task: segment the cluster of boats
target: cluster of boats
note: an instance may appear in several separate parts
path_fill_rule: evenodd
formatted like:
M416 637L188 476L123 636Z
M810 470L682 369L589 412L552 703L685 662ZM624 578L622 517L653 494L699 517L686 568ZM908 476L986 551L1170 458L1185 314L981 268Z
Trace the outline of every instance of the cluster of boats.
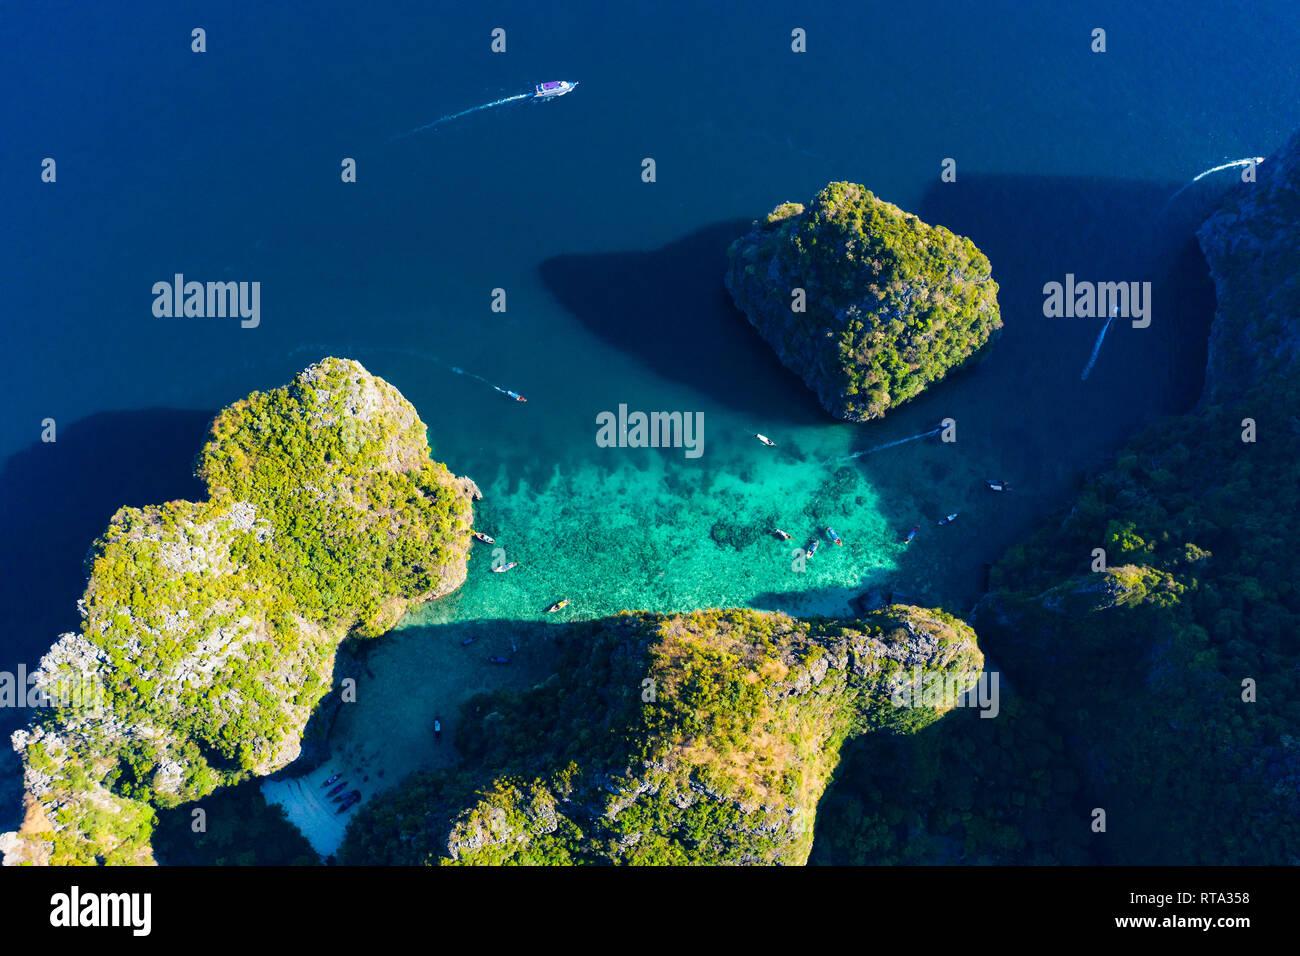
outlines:
M496 545L496 539L488 534L478 531L470 531L473 538L487 545ZM546 613L553 613L561 610L570 604L570 599L564 597L546 609ZM505 573L517 567L518 563L513 561L502 565L490 568L493 573ZM472 639L463 643L468 644Z
M360 801L361 795L359 791L354 789L347 792L343 792L349 781L344 780L332 788L325 796L332 798L332 802L340 804L335 814L342 814ZM341 778L342 773L335 773L322 784L322 789L329 787Z
M989 489L994 492L1006 492L1011 490L1010 483L1002 479L985 479L984 482ZM938 526L945 526L954 522L959 515L958 511L947 515L937 522ZM918 524L907 534L902 543L906 546L915 538L920 526Z
M985 479L985 483L993 492L1003 492L1012 490L1010 484L1004 480ZM806 558L812 559L818 550L821 544L820 538L814 538L806 548L805 553ZM832 527L827 527L825 531L828 539L837 546L843 546L843 541ZM919 532L920 525L912 527L902 541L904 546L909 545ZM937 522L938 526L945 526L954 522L959 516L958 511L947 515ZM775 528L772 533L780 540L784 541L791 540L792 536L781 528Z
M805 550L806 557L810 559L814 557L821 544L821 538L814 538ZM827 527L825 530L827 536L832 543L837 546L843 546L843 541L832 527ZM791 540L792 536L787 532L779 528L774 528L773 532L776 537L781 540Z

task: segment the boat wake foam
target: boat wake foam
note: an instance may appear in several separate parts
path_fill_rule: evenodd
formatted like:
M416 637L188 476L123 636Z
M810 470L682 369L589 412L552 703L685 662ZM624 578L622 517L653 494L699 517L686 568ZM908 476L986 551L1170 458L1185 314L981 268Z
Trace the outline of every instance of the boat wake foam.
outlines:
M441 117L433 121L395 135L391 138L390 142L396 141L437 126L443 123L480 111L501 106L512 102L528 98L534 94L524 92Z
M1092 369L1095 363L1106 334L1115 317L1115 313L1112 313L1100 333L1097 339L1093 350L1086 366L1081 373L1081 381L1086 380Z
M1247 157L1222 164L1203 171L1174 193L1166 202L1166 207L1185 191L1197 182L1209 175L1227 169L1265 162L1265 157Z
M886 443L842 457L838 460L842 462L866 456L882 450L936 435L944 429L940 426L919 434L905 438Z
M301 346L292 350L290 354L306 352L325 355L332 354L359 354L379 352L401 355L433 363L455 374L473 379L488 386L498 392L515 399L518 394L507 388L500 386L483 376L450 363L433 354L416 349L380 346L353 346L340 350L314 344Z

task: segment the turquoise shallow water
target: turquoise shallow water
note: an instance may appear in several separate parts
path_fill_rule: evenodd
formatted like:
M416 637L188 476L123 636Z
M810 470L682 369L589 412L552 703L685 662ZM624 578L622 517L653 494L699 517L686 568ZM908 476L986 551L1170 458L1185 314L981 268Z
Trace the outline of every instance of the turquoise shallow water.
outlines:
M401 1L379 10L326 0L308 20L282 7L209 10L210 54L188 53L189 14L163 2L141 4L135 18L65 2L6 12L0 78L17 96L0 165L0 205L10 212L0 264L9 307L2 331L11 362L0 384L0 600L9 621L0 668L36 660L59 631L76 627L84 550L118 506L199 494L187 472L209 414L254 389L275 387L324 354L353 356L403 390L429 425L434 457L483 485L481 522L520 567L491 575L490 552L477 547L465 588L410 617L388 641L391 669L375 666L379 702L383 675L453 668L450 657L402 651L472 622L587 617L633 607L675 611L721 603L840 613L852 594L881 588L964 614L981 591L983 566L1071 495L1079 480L1139 425L1196 399L1211 299L1189 237L1193 216L1161 215L1165 200L1202 168L1271 150L1300 122L1299 18L1292 2L1258 2L1245 12L1208 3L914 4L890 9L752 2L741 11L718 5L508 4L494 9L511 31L509 55L488 54L489 15L474 8ZM970 236L992 261L1007 329L985 360L872 426L832 423L729 305L722 283L727 243L779 201L805 201L830 179L854 179L925 219ZM1070 272L1092 280L1153 280L1159 305L1150 330L1113 327L1086 383L1079 382L1101 322L1044 319L1041 286ZM263 282L261 326L152 317L151 284L173 275ZM619 407L705 413L705 456L595 446L595 415ZM556 77L582 81L576 93L548 105L507 104L392 143L393 134ZM842 464L842 455L916 434L946 415L958 419L958 443L915 442ZM831 524L847 542L794 571L790 551ZM1089 55L1085 38L1099 21L1110 31L1111 53ZM811 37L806 57L786 52L795 15ZM1194 205L1229 184L1214 178L1179 198ZM59 158L57 187L38 182L37 160ZM519 406L456 367L529 397ZM358 183L339 183L340 157L358 158ZM36 441L44 417L58 420L58 445ZM940 159L958 158L958 182L939 183ZM981 479L1008 478L1017 492L991 496ZM643 157L657 158L658 182L640 182ZM490 312L490 293L507 289L508 312ZM774 523L795 535L788 545L765 535ZM566 595L575 603L561 615L541 610ZM366 729L380 734L391 693ZM914 524L922 530L907 551L897 541ZM465 688L482 676L453 662ZM26 719L7 712L0 731Z
M655 455L642 465L625 464L607 469L593 463L571 470L561 468L514 483L503 473L487 482L478 525L496 537L503 558L520 563L516 570L500 575L489 570L488 548L478 548L464 592L427 610L428 621L467 616L529 617L563 596L574 602L564 615L596 616L632 608L675 612L699 607L815 603L818 598L843 606L842 595L894 569L896 549L886 542L893 536L874 489L860 474L846 468L838 481L831 468L791 460L751 439L751 457L737 450L731 458L690 472ZM823 546L812 560L796 560L814 537L823 538ZM846 545L833 547L823 528L833 525ZM794 537L780 542L771 531L780 526Z

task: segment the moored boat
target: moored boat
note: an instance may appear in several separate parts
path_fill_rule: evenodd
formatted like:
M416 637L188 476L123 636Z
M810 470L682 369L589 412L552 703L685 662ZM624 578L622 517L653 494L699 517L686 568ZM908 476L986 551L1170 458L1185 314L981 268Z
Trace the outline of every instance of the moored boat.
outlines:
M569 598L565 598L555 603L546 609L547 613L557 612L567 606L570 602Z
M806 549L806 558L810 559L813 558L821 543L820 539L814 539L810 546Z
M780 528L776 528L773 532L779 540L790 540L792 536Z
M491 570L495 573L503 573L509 571L517 566L517 562L511 562L499 567L493 567Z
M349 809L359 801L361 796L359 792L355 790L348 793L335 813L341 814Z
M322 789L329 786L339 780L341 776L341 773L335 773L321 784Z
M488 544L496 544L495 538L494 538L484 533L476 531L470 532L474 538L481 542Z
M939 521L938 524L942 526L952 523L958 515L958 513L952 513L947 516Z
M827 526L826 532L830 540L837 546L842 546L843 542L833 528Z
M761 434L756 433L755 436L758 440L768 446L774 447L776 444L773 440Z

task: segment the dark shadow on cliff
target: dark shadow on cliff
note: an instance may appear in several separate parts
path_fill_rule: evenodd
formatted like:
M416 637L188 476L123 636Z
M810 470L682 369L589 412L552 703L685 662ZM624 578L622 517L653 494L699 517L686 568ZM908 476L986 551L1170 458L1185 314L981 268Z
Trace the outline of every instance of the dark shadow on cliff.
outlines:
M1004 684L999 688L996 717L981 717L979 706L956 708L916 734L896 736L877 734L852 738L844 744L841 762L818 807L809 865L927 865L1050 864L1086 865L1103 863L1094 834L1077 823L1080 806L1095 806L1096 798L1070 764L1057 729L1043 719L1043 710L1017 699Z
M733 304L724 286L728 245L751 228L748 219L713 224L654 251L560 255L542 262L539 272L550 292L595 335L612 346L638 358L658 374L701 390L722 405L753 413L759 421L810 424L833 421L798 377L788 370Z
M948 454L932 443L908 444L859 458L855 464L881 493L883 509L900 535L920 524L919 539L898 557L899 567L891 577L900 591L920 591L910 581L948 582L942 605L962 616L982 591L983 566L994 561L1053 511L1071 506L1081 479L1105 465L1128 438L1156 418L1189 410L1200 396L1215 298L1207 267L1194 239L1195 220L1169 215L1164 206L1177 185L1065 177L966 175L956 183L935 183L915 211L924 220L969 237L990 258L1005 328L978 360L862 432L862 449L914 434L947 415L958 421L957 440ZM1080 378L1105 322L1099 318L1050 318L1043 315L1045 282L1064 282L1069 272L1080 282L1151 282L1151 326L1137 329L1125 318L1112 323L1087 380ZM987 494L980 481L985 477L1005 479L1016 489L1013 495ZM952 511L961 514L953 528L935 529L937 519Z
M928 419L950 414L959 422L953 462L923 461L912 445L896 456L887 451L858 460L887 502L896 491L927 510L961 510L959 522L940 532L932 515L897 515L899 529L920 521L922 532L888 579L907 590L909 581L969 581L969 597L944 602L962 617L984 586L983 568L1045 521L1055 523L1074 503L1083 476L1107 467L1115 452L1147 423L1192 409L1202 390L1215 291L1193 233L1200 218L1165 208L1177 185L1088 179L975 175L933 186L916 212L925 220L970 237L992 262L1005 328L985 360L917 401ZM850 742L818 818L812 863L1103 862L1111 856L1080 839L1084 827L1061 827L1079 805L1097 805L1096 785L1067 742L1081 730L1073 714L1060 714L1032 680L1017 681L1028 696L992 721L954 713L916 737ZM1086 381L1080 379L1105 320L1045 317L1043 284L1064 281L1068 272L1081 282L1151 281L1151 326L1136 329L1125 319L1114 322ZM981 474L1011 480L1015 495L971 493L971 461ZM999 643L998 660L1015 679L1024 661ZM921 478L920 494L908 486Z

